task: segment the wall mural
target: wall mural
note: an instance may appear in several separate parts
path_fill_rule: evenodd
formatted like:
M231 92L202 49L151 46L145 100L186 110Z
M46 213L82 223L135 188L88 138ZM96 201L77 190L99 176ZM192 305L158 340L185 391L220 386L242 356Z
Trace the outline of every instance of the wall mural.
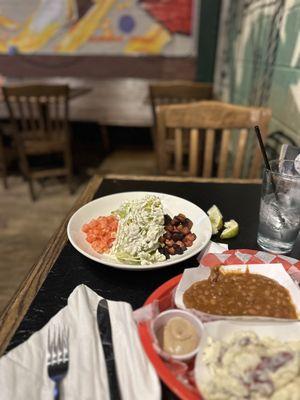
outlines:
M195 54L196 45L195 41L197 28L195 14L197 10L197 0L0 0L0 52L8 54L22 53L27 54L72 54L143 55L191 56Z
M215 85L216 95L221 99L235 103L250 105L271 107L273 115L269 131L273 133L268 142L275 141L281 137L283 141L289 140L300 145L300 50L300 0L240 0L236 2L228 0L223 0L222 12L220 25L217 61L217 67L215 73Z

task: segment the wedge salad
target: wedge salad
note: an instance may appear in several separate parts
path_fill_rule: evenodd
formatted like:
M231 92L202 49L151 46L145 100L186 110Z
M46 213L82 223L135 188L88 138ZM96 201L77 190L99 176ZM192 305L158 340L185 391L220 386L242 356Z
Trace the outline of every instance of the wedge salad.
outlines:
M112 248L111 254L116 256L117 259L124 262L135 264L150 264L165 260L165 256L158 251L159 246L159 239L164 232L164 217L163 208L160 199L154 196L150 196L139 200L135 200L126 202L117 210L112 213L119 217L119 227L116 239Z
M180 254L193 244L197 236L190 231L193 224L188 218L181 214L172 218L164 212L163 206L159 197L152 195L147 195L141 199L137 199L123 202L117 210L113 210L109 216L101 216L82 226L82 230L86 235L86 239L97 253L105 253L124 263L136 265L147 265L164 261L172 255Z

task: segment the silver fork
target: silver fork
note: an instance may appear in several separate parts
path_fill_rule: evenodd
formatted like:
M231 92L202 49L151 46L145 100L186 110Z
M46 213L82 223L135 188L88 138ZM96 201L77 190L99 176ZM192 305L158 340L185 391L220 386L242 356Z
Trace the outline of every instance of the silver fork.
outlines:
M47 365L48 369L48 374L51 380L55 382L54 397L55 400L61 400L61 383L68 371L69 361L69 333L67 329L54 326L53 328L49 328L48 333Z

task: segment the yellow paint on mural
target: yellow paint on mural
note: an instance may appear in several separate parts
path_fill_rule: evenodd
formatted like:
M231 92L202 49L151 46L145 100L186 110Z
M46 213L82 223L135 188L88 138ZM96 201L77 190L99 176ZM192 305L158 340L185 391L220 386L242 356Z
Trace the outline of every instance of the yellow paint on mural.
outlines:
M110 19L108 18L104 18L106 19L102 19L104 20L100 22L99 27L103 29L110 28L112 25L112 23Z
M18 29L19 25L16 21L13 20L2 15L0 15L0 26L3 28L11 30L15 30Z
M37 34L37 33L31 31L30 26L30 21L19 35L13 38L9 41L9 45L17 47L20 52L25 53L30 53L38 50L42 48L49 40L52 37L59 31L60 25L56 23L50 24Z
M48 4L44 2L41 2L39 7L35 13L30 17L20 33L9 41L9 46L13 46L23 53L29 53L37 51L47 44L51 38L61 30L65 25L73 20L77 15L77 9L74 0L68 0L64 3L60 0L56 0L56 12L57 14L55 22L52 22L47 11Z
M7 51L7 47L5 42L1 41L0 42L0 53L6 53Z
M155 23L148 31L144 36L139 36L131 38L126 45L124 51L127 53L133 53L154 54L159 54L167 43L171 40L171 36L168 31L159 25Z
M67 53L74 52L88 40L94 32L98 29L100 21L105 17L106 17L111 8L115 4L116 0L103 0L99 2L99 0L88 11L77 23L65 36L57 46L56 51L63 53Z
M121 3L118 3L116 7L118 9L116 10L123 11L125 9L127 9L131 7L132 5L132 0L126 0Z
M69 21L73 21L78 18L77 1L78 0L67 0L67 20Z

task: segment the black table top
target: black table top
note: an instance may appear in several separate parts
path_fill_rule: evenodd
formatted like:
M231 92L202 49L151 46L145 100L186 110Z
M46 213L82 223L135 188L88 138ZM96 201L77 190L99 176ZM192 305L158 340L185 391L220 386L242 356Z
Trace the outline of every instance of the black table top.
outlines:
M140 271L131 271L115 269L95 262L85 257L75 250L69 242L65 246L12 339L6 351L8 351L24 341L34 332L42 328L60 309L66 305L68 296L78 284L85 284L106 299L126 301L130 303L134 309L140 307L151 293L164 282L182 272L185 268L196 266L197 262L195 257L179 264L158 270ZM233 218L239 222L240 232L236 238L226 241L231 249L238 248L258 249L256 242L260 196L260 185L254 184L235 184L175 182L112 180L104 180L96 194L95 198L110 194L126 191L133 191L137 190L162 192L179 196L191 201L206 210L214 204L218 205L222 212L225 220ZM300 246L296 245L291 255L296 258L300 258Z

